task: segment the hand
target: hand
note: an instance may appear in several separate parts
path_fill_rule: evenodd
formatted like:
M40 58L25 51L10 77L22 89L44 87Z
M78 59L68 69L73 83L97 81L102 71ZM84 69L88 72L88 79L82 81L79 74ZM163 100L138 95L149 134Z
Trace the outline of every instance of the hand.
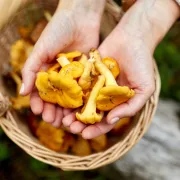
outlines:
M116 122L120 119L126 117L130 117L134 115L143 107L146 102L151 96L155 89L154 73L153 64L153 52L155 48L160 41L164 36L174 22L179 16L179 8L176 3L171 0L151 0L153 1L145 0L142 1L138 1L124 16L121 21L109 36L105 40L100 46L99 49L100 52L103 57L107 56L115 58L117 60L121 70L120 76L118 80L119 85L125 85L135 90L135 96L127 102L122 104L110 111L106 118L102 122L92 125L87 126L77 120L76 122L75 113L72 113L67 116L63 118L63 122L69 122L69 126L72 133L82 133L82 136L87 139L90 139L100 135L106 133L111 130Z
M46 64L51 62L55 57L58 53L67 51L78 50L87 53L91 47L97 47L99 42L99 32L101 17L104 8L105 0L101 0L97 2L94 0L88 0L84 1L78 0L61 0L56 12L52 19L43 32L41 36L35 46L33 51L31 55L26 62L24 67L22 71L23 82L20 94L25 95L31 93L31 98L30 100L31 108L34 114L42 114L43 118L46 122L51 123L58 128L65 113L65 115L70 111L66 109L64 111L61 107L57 107L52 104L43 102L40 98L38 94L37 90L33 90L37 72Z

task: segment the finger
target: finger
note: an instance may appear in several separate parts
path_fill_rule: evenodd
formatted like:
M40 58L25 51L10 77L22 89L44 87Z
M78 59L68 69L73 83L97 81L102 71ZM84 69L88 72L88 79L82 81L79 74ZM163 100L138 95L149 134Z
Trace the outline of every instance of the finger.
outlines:
M82 132L87 126L83 123L79 121L74 121L70 126L70 130L73 134L77 134Z
M36 90L32 92L30 96L30 104L32 112L37 115L42 113L43 109L43 103L44 105L43 101L39 96L38 92Z
M44 103L44 107L42 115L44 121L49 123L53 123L55 119L56 108L55 105L54 105L50 103Z
M56 110L55 119L53 123L52 124L53 126L57 128L61 126L63 116L63 112L61 107L57 107Z
M107 123L104 119L102 122L92 125L86 127L82 132L82 137L85 139L91 139L97 137L110 131L114 126L115 125L107 124Z
M135 115L144 105L147 101L152 93L146 93L144 94L137 94L131 99L129 101L118 106L109 112L108 116L107 117L107 121L109 124L113 124L117 122L118 120L119 122L119 119L127 117L131 117Z
M72 113L68 115L63 118L62 122L65 127L69 127L76 119L75 113Z
M33 51L27 60L23 68L22 73L22 77L23 81L20 93L21 95L25 95L29 94L32 90L35 82L36 76L36 74L44 63L52 61L55 57L55 56L72 42L71 33L72 29L68 29L69 27L67 22L64 17L64 14L62 14L56 13L53 17L49 24L46 27L42 33L39 39L34 47ZM69 36L68 37L67 32L69 32Z
M73 110L74 109L64 108L63 109L63 115L66 116L72 112Z
M78 109L74 111L68 115L63 118L62 122L65 127L69 127L76 119L76 112L80 111Z

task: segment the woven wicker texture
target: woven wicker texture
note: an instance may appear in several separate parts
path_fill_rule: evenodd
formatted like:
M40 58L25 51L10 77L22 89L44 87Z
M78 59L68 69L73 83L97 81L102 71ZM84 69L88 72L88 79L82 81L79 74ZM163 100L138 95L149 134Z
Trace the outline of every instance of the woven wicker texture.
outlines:
M133 126L129 132L114 145L108 149L103 152L97 153L84 157L80 157L68 154L57 153L46 148L38 142L38 140L32 136L24 120L20 119L15 112L8 110L8 105L9 103L7 98L8 94L1 80L1 85L0 92L1 90L0 99L0 125L9 138L20 147L27 153L33 157L41 161L64 170L88 170L97 168L106 165L115 161L120 158L126 153L139 141L146 131L150 124L156 109L158 102L159 93L160 89L160 80L157 68L154 62L155 79L156 83L156 89L154 93L140 112L134 118L134 122ZM0 33L0 63L1 73L7 69L7 64L9 57L9 52L11 43L15 41L18 37L17 29L16 27L24 23L24 19L27 17L30 22L34 19L31 16L36 14L37 12L43 14L43 8L53 12L56 6L56 1L51 1L50 5L47 3L41 3L31 6L25 9L20 11L11 21ZM104 39L108 35L118 22L123 14L123 13L120 7L112 1L107 1L105 12L103 16L101 28L101 38Z

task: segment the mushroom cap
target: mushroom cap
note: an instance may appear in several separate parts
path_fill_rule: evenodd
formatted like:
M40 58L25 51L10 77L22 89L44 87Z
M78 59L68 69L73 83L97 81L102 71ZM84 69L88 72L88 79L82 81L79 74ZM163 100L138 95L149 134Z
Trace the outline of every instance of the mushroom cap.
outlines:
M103 58L102 61L108 68L110 70L116 80L117 76L121 73L120 72L119 66L115 59L107 57L105 58Z
M50 82L49 79L49 74L46 72L39 72L37 76L36 82L36 86L39 92L39 96L42 97L40 98L47 102L54 103L54 104L57 103L57 96L58 96L55 90L55 87L53 90L53 87Z
M72 76L73 78L77 78L81 76L83 73L84 69L84 65L79 62L75 61L71 62L70 64L68 64L61 68L60 73L59 71L60 75L65 76Z
M98 109L102 111L108 111L112 109L120 104L125 102L130 99L130 98L134 96L135 92L133 90L126 86L106 86L101 89L98 96L96 100L96 104L97 108Z
M58 73L53 71L48 73L46 72L39 72L37 78L36 82L36 86L39 92L40 97L45 101L56 104L57 103L61 106L67 108L76 108L82 106L83 102L82 98L83 94L81 87L78 85L76 80L73 80L73 78L69 76L62 76Z
M113 128L113 130L118 131L119 130L124 126L129 124L131 120L131 118L129 117L127 118L123 118L119 120Z
M18 96L14 98L15 97L11 98L10 97L10 101L12 102L12 107L16 110L21 110L23 108L29 108L30 106L30 96L29 95L27 96Z
M70 61L73 61L73 59L81 56L83 54L81 52L77 51L71 51L73 52L65 53L61 53L57 55L58 58L64 56Z
M84 113L81 113L81 114L77 112L76 115L76 117L77 119L85 124L94 124L101 121L104 115L104 114L101 110L100 113L96 113L96 112L91 113L91 115L89 116Z
M72 152L76 155L81 156L85 156L91 154L91 148L89 143L88 140L83 139L81 136L78 136L78 138L76 142L74 144L72 148Z
M64 141L65 133L62 129L58 129L54 127L48 123L44 122L46 121L41 121L37 130L37 135L41 143L45 145L47 147L55 151L61 151L61 149L63 145Z
M96 152L100 152L100 151L104 150L107 145L107 138L106 134L103 134L99 136L90 140L90 144L92 149Z

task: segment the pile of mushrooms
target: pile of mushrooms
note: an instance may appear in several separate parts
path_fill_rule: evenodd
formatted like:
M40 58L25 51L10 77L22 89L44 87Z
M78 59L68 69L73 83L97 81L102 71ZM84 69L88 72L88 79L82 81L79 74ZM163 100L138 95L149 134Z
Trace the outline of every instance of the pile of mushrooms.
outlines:
M37 76L36 82L36 86L39 92L40 96L44 101L60 105L61 107L68 108L73 108L73 109L82 107L80 112L76 112L76 118L80 121L86 124L93 124L102 120L105 111L109 111L120 104L125 102L132 98L135 94L133 90L126 86L119 86L116 81L116 79L120 73L120 70L116 60L108 57L101 60L99 52L95 49L91 49L89 53L89 58L85 55L78 51L67 53L57 55L57 62L49 68L46 72L40 71Z

